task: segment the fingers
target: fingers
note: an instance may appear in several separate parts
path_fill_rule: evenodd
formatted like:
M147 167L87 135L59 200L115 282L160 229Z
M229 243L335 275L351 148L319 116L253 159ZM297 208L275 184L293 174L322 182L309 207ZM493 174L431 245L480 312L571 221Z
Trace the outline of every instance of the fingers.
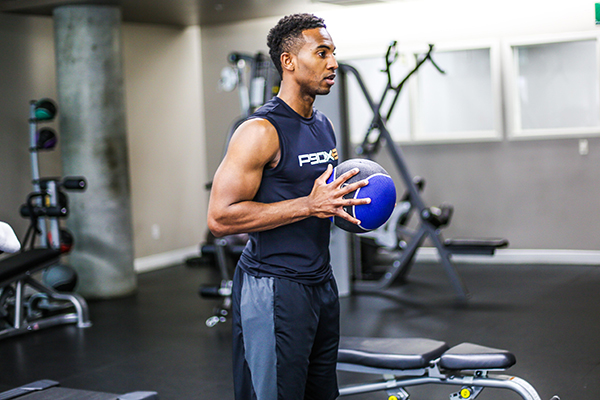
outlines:
M356 199L352 198L350 199L341 199L342 203L341 207L337 208L337 216L338 216L346 220L355 224L360 224L360 221L356 218L352 216L347 212L345 210L346 207L358 206L362 205L366 205L371 203L371 198L358 198Z
M344 212L338 216L356 225L360 225L361 223L362 222L349 214L345 212Z
M345 185L340 188L340 192L341 196L345 196L345 195L355 191L369 184L369 181L366 179L360 181Z
M316 180L324 184L326 183L328 179L331 175L333 171L333 167L332 164L327 164L327 168L326 169Z
M369 198L363 198L361 199L344 199L344 203L343 206L337 209L336 216L344 219L354 224L358 225L362 222L345 211L344 207L352 206L369 204L372 200Z
M345 207L350 206L363 205L370 204L371 202L371 198L358 198L354 199L343 199L344 203L343 206Z
M369 183L366 179L351 183L347 183L348 180L359 173L359 168L354 168L346 172L328 184L326 183L332 179L333 166L329 163L326 169L315 181L312 192L309 196L311 204L310 206L312 215L324 218L336 216L344 219L354 224L360 224L360 221L346 212L343 208L361 205L365 205L371 203L371 198L362 198L356 199L352 198L346 199L343 197L365 186Z
M363 180L349 184L345 185L343 184L360 172L358 168L354 168L337 177L331 184L339 188L342 188L342 196L352 192L353 191L368 184L368 180Z
M356 190L361 187L368 185L368 180L363 180L352 184L348 185L338 190L343 195L339 199L338 207L336 209L336 215L354 224L360 225L361 221L351 215L346 211L347 207L351 207L355 206L366 205L371 203L371 198L343 198L343 196Z
M347 180L359 173L359 169L358 168L354 168L350 170L341 175L331 183L339 187L343 185Z
M359 181L344 185L345 182L360 172L358 168L353 168L340 176L331 183L332 185L336 185L338 189L337 194L339 197L342 207L360 205L368 204L371 202L371 198L353 199L343 199L344 196L357 190L369 184L369 180L365 179ZM351 218L346 212L342 211L342 217L346 219Z

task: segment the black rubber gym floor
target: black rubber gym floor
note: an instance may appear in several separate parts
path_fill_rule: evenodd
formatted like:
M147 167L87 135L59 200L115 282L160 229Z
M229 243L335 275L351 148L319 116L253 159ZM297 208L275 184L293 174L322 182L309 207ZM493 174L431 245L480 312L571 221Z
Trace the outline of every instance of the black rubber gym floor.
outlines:
M558 394L563 399L600 399L600 266L575 266L457 265L459 272L473 296L466 306L455 303L453 293L441 267L435 263L414 266L408 284L393 287L378 295L355 295L342 299L342 334L350 336L398 337L426 337L446 341L450 346L464 341L511 350L517 356L517 364L506 373L524 378L535 387L543 400ZM73 326L57 327L0 341L0 392L43 378L59 381L63 387L115 393L123 393L139 390L156 390L161 400L188 399L215 400L232 399L230 333L229 322L210 329L203 324L217 302L199 298L196 292L200 283L218 282L216 271L209 267L189 267L181 265L139 275L139 290L135 296L115 300L90 302L90 311L93 327L81 330ZM458 388L427 385L408 389L412 399L444 400ZM478 399L520 399L514 392L487 388ZM364 378L356 374L344 373L339 376L342 385ZM387 399L385 392L356 396L347 399Z

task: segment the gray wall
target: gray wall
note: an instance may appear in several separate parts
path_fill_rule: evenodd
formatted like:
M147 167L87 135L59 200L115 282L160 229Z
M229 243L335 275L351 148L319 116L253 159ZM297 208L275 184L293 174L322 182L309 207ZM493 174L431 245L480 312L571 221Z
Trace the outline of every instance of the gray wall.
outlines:
M28 132L29 100L45 97L56 97L54 50L51 19L45 18L29 18L0 15L0 70L3 74L0 78L0 173L0 219L13 225L20 237L24 233L28 223L18 215L19 206L25 201L26 196L31 190L31 171L29 162L29 136ZM40 155L40 166L48 176L60 175L60 143L57 150ZM46 125L56 129L56 122Z
M514 249L573 249L598 250L597 229L600 218L594 210L598 209L600 196L600 139L589 139L590 152L586 157L578 154L578 139L543 140L535 141L505 141L498 143L483 143L405 146L403 150L412 174L426 177L424 197L429 205L438 205L444 202L453 204L455 208L452 224L444 231L446 237L507 237ZM381 161L387 168L389 164L382 156Z
M145 268L156 267L166 263L181 261L186 255L197 254L198 243L203 240L206 229L207 194L202 183L206 181L200 47L200 28L196 26L185 28L129 23L123 25L123 50L128 141L130 165L135 259L146 259ZM32 188L28 149L29 145L28 130L29 100L45 97L56 98L54 42L52 18L0 14L0 172L0 196L2 200L0 219L13 225L19 237L23 238L28 222L18 215L19 208ZM40 155L42 176L61 176L60 144L58 150ZM176 256L147 261L147 257L173 252L177 252ZM60 129L56 121L49 125L55 127L61 142ZM103 218L90 212L88 218Z
M513 249L561 249L598 250L598 241L595 236L600 217L595 211L600 204L600 138L589 138L589 154L584 156L578 154L578 139L508 140L505 134L502 141L485 143L415 144L402 146L411 174L424 176L427 182L424 197L429 205L438 205L444 202L454 205L455 211L452 223L445 231L445 237L507 237ZM337 45L338 59L377 54L383 55L390 40L397 39L419 44L458 41L471 41L487 36L497 39L545 34L564 33L594 29L593 12L588 3L578 0L568 4L557 2L554 7L543 7L544 3L536 0L527 3L508 1L492 15L488 6L468 0L462 0L463 5L472 5L468 14L463 7L433 1L399 2L388 5L339 9L335 12L321 12ZM278 18L266 18L246 22L203 28L202 37L204 95L207 138L207 170L210 176L215 171L221 158L226 131L238 112L237 93L220 93L217 86L220 69L226 65L226 56L231 51L266 51L265 38L269 28L276 23ZM393 174L394 168L383 150L377 159ZM364 24L365 29L357 29L358 20ZM441 8L428 9L434 3ZM377 30L371 27L377 22Z
M228 132L234 122L240 115L240 107L237 91L227 92L220 91L218 83L221 69L227 65L227 57L232 51L254 54L259 50L267 54L266 33L263 28L257 32L248 31L246 27L235 24L202 28L202 57L203 61L202 76L204 88L205 121L206 145L207 179L211 180L222 158Z

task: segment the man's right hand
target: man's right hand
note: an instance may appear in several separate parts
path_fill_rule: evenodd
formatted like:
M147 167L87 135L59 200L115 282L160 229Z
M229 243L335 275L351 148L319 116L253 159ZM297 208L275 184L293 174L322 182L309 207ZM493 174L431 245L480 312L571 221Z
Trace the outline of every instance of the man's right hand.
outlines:
M333 167L330 163L325 172L316 179L311 192L308 197L310 214L321 218L325 218L338 216L355 224L360 224L360 221L347 213L343 208L348 206L370 204L370 198L356 199L344 199L343 196L367 185L369 180L363 180L349 184L345 184L347 180L359 173L359 169L355 168L341 175L328 185L327 181L333 171Z

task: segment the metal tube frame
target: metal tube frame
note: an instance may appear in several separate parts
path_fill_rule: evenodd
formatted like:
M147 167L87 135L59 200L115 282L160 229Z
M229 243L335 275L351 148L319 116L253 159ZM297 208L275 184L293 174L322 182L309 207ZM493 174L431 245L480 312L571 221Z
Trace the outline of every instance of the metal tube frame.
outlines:
M40 180L39 161L36 136L37 136L37 119L35 115L36 107L36 100L30 101L29 119L30 159L32 171L32 184L35 192L40 193ZM47 247L47 232L46 221L44 217L38 218L39 241L40 247ZM43 202L42 198L35 200L41 206Z
M338 364L338 370L371 373L379 373L385 376L381 382L358 384L339 388L340 396L345 396L357 394L396 389L403 389L407 387L429 384L464 386L468 386L475 389L490 388L508 389L520 395L523 400L541 400L539 395L533 386L523 379L513 376L488 374L489 371L475 371L468 373L464 371L441 371L435 361L432 366L425 369L398 371L356 366L349 364ZM414 377L415 373L423 375Z
M77 294L73 293L60 293L48 286L34 279L28 274L21 277L14 283L16 288L14 303L14 318L12 326L0 331L0 339L38 330L48 327L65 324L76 324L78 328L87 328L92 326L89 317L88 306L84 298ZM26 305L27 301L25 291L27 285L34 289L39 293L43 293L51 300L65 303L65 309L73 307L75 312L69 313L65 313L29 320L26 315Z

